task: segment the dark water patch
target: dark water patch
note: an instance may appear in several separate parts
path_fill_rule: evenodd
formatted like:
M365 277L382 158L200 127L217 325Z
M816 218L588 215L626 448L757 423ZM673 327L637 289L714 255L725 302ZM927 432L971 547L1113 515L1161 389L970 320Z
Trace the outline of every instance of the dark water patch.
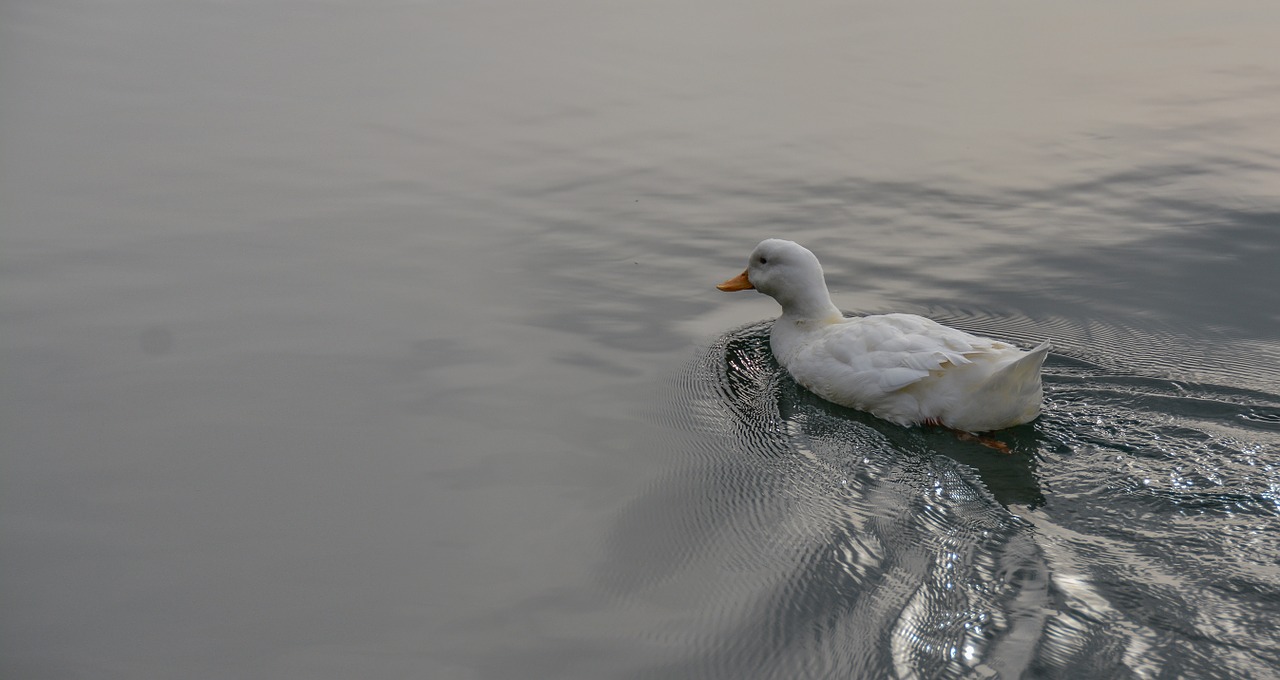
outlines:
M707 445L690 450L690 461L618 518L614 554L600 573L603 582L632 584L616 592L644 600L702 585L714 606L684 656L652 666L636 677L1080 677L1148 677L1170 668L1208 677L1251 676L1267 667L1280 639L1277 618L1280 600L1272 599L1280 542L1267 528L1275 519L1280 478L1273 431L1261 426L1280 400L1269 392L1207 382L1177 382L1114 369L1123 356L1100 362L1056 353L1045 366L1047 409L1037 422L998 433L1015 452L1007 457L928 428L904 428L822 401L795 385L770 355L767 321L725 334L682 374L666 422L707 436ZM649 532L641 528L670 512L696 524ZM971 317L965 326L1000 330L998 317ZM1010 319L1014 338L1034 328L1026 319Z
M628 598L652 599L669 590L698 591L724 619L704 622L703 634L685 657L650 668L639 677L760 677L897 675L952 678L986 664L1025 667L1036 614L1047 600L1046 572L1027 524L1005 510L991 488L1018 502L1040 503L1035 487L1018 488L1032 479L1030 456L1022 456L1013 476L994 474L990 486L978 469L934 452L938 444L976 460L982 447L940 433L899 427L820 401L794 384L770 356L765 323L750 325L720 339L676 381L680 395L666 419L720 442L691 450L689 463L619 516L613 554L601 571L601 581ZM647 530L673 514L694 525Z

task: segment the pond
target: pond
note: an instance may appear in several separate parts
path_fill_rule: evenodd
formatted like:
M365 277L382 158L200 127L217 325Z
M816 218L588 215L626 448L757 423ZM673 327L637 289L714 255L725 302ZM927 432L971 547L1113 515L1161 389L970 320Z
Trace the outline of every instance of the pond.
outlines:
M1138 5L981 3L479 2L68 2L0 8L0 302L4 387L0 394L0 674L5 677L374 678L896 678L1267 677L1280 663L1280 73L1273 41L1280 6L1243 0ZM790 380L768 351L772 299L715 290L765 237L796 239L821 257L835 303L848 314L908 312L1028 347L1050 338L1042 417L1002 433L1009 456L937 429L900 427L817 399Z

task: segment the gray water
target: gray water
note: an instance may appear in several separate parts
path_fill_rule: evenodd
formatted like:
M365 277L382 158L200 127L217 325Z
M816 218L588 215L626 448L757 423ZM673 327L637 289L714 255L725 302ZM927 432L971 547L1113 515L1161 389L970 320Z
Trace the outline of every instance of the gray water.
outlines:
M66 2L8 2L0 10L0 442L0 676L7 678L1268 678L1280 667L1280 63L1274 42L1280 7L1270 2L1065 3L403 2ZM1052 338L1043 417L1002 434L1010 457L937 430L897 427L817 400L790 381L766 350L771 299L713 290L769 235L802 241L822 257L837 304L850 313L905 311L1024 344Z

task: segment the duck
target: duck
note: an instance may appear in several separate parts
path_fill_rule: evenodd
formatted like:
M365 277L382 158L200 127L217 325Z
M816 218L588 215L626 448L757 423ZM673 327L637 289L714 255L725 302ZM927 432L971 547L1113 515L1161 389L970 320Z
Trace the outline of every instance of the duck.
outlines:
M773 298L783 310L770 331L770 348L777 361L799 385L826 400L904 426L940 426L965 434L986 433L1030 422L1040 415L1043 396L1041 368L1052 345L1047 339L1029 352L1007 342L974 335L914 314L898 313L847 317L832 302L821 263L811 251L795 242L781 239L765 239L751 252L744 272L716 286L724 292L755 290Z

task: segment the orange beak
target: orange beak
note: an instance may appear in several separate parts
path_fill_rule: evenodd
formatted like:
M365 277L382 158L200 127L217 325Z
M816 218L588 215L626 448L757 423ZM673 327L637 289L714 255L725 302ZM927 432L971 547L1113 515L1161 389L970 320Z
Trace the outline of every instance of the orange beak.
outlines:
M754 285L749 280L747 270L744 270L741 274L716 286L721 291L729 292L754 289Z

